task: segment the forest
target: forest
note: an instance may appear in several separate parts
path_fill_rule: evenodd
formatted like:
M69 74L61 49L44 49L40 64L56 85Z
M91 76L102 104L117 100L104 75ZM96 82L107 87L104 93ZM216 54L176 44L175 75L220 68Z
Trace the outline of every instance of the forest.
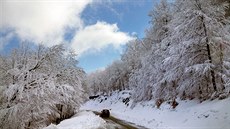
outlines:
M7 128L11 129L22 128L41 128L53 123L58 123L62 120L70 117L78 111L81 105L87 100L90 95L97 95L102 94L111 95L114 91L131 90L134 102L132 106L134 107L135 103L144 101L155 100L158 107L164 102L174 101L178 98L185 100L197 99L201 102L206 100L223 99L229 97L230 92L230 18L229 1L221 0L176 0L172 3L162 0L149 11L150 23L150 27L146 29L144 38L136 38L128 43L120 59L115 61L104 69L87 74L78 65L77 56L73 50L69 50L62 44L49 47L41 45L34 46L29 43L21 43L19 48L14 49L7 55L0 55L0 128Z
M230 41L229 14L224 12L229 12L228 7L228 3L217 1L188 0L182 1L179 0L172 4L169 3L165 0L161 0L161 2L152 9L149 14L151 27L146 30L145 38L141 39L137 39L128 43L125 51L122 55L120 60L115 61L104 70L97 71L88 75L88 81L91 92L95 94L99 91L100 92L109 94L113 91L118 90L130 89L133 90L132 98L137 102L154 99L162 103L164 101L172 101L178 97L182 99L192 99L196 98L202 101L209 99L214 99L220 97L228 97L230 90L230 58L229 54Z

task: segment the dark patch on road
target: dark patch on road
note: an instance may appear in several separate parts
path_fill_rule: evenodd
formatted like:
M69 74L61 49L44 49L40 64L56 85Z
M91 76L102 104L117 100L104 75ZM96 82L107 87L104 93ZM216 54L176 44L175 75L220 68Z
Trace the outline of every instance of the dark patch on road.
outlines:
M108 129L112 129L110 128L115 129L149 129L147 128L142 126L136 125L133 123L118 119L110 115L108 118L103 118L108 124L108 128ZM95 111L91 111L95 114L98 115L100 115L100 112ZM110 126L111 124L111 127L109 127Z

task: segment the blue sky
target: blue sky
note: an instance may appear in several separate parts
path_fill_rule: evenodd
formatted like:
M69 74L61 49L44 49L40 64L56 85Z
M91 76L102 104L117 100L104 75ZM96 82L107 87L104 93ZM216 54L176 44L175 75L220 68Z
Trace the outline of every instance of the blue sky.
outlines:
M98 20L101 21L105 21L112 24L116 22L118 26L121 31L130 33L131 35L134 31L140 39L141 38L145 35L144 34L145 29L149 26L148 22L150 20L148 16L149 11L153 8L153 1L151 0L146 0L143 2L139 0L133 1L129 0L131 1L123 2L113 2L111 5L101 4L95 7L96 6L88 6L85 10L82 15L83 18L87 24L95 24ZM119 59L122 51L114 49L112 46L109 46L97 53L83 55L83 56L79 58L79 65L84 68L88 72L96 70L98 68L102 68L113 62L114 60Z
M40 0L33 2L25 3L12 1L10 0L1 0L1 9L0 15L1 19L0 24L0 52L4 54L8 52L11 48L17 47L19 42L26 41L37 44L41 42L48 46L51 46L63 42L76 51L78 55L79 65L81 67L88 73L105 67L113 62L114 60L119 59L122 52L127 42L133 39L135 34L141 39L144 35L144 31L149 25L149 20L148 13L153 8L153 4L158 0L114 0L109 1L101 0L88 0L70 1L63 4L61 0L57 3ZM44 10L44 12L38 12L38 10Z

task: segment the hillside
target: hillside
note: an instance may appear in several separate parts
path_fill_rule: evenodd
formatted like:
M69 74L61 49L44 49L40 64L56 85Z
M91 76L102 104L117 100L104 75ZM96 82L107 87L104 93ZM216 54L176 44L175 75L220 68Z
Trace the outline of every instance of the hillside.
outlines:
M129 98L130 94L130 91L123 91L121 92L115 92L109 97L101 96L93 100L86 102L81 108L81 110L93 110L100 111L103 109L110 109L112 115L118 118L140 125L144 126L151 129L195 129L193 128L200 129L230 129L230 109L229 111L230 103L230 98L222 100L217 99L212 101L208 100L201 103L197 100L187 100L185 101L177 100L179 104L175 109L172 109L170 105L164 102L158 110L155 106L154 100L137 103L135 107L131 109L133 101L132 99L127 103L122 102L125 98Z

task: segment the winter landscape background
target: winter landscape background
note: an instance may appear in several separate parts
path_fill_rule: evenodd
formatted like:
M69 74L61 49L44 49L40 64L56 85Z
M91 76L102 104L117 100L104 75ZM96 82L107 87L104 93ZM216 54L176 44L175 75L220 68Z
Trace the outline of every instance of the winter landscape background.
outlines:
M94 114L108 108L112 116L141 128L162 129L190 129L194 128L205 129L230 129L230 123L230 13L230 0L185 0L127 1L106 1L100 0L70 1L46 1L40 0L32 2L24 1L1 0L0 47L0 129L32 129L36 128L55 129L84 129L115 128L104 119ZM107 22L96 18L96 13L104 12L98 17L107 19ZM142 26L145 17L148 16L149 25ZM101 66L105 60L109 64ZM139 30L144 32L136 32L131 29ZM132 20L125 21L126 16ZM95 97L89 100L90 95ZM124 26L121 30L119 25ZM86 60L91 60L87 64ZM144 27L144 30L139 29Z

